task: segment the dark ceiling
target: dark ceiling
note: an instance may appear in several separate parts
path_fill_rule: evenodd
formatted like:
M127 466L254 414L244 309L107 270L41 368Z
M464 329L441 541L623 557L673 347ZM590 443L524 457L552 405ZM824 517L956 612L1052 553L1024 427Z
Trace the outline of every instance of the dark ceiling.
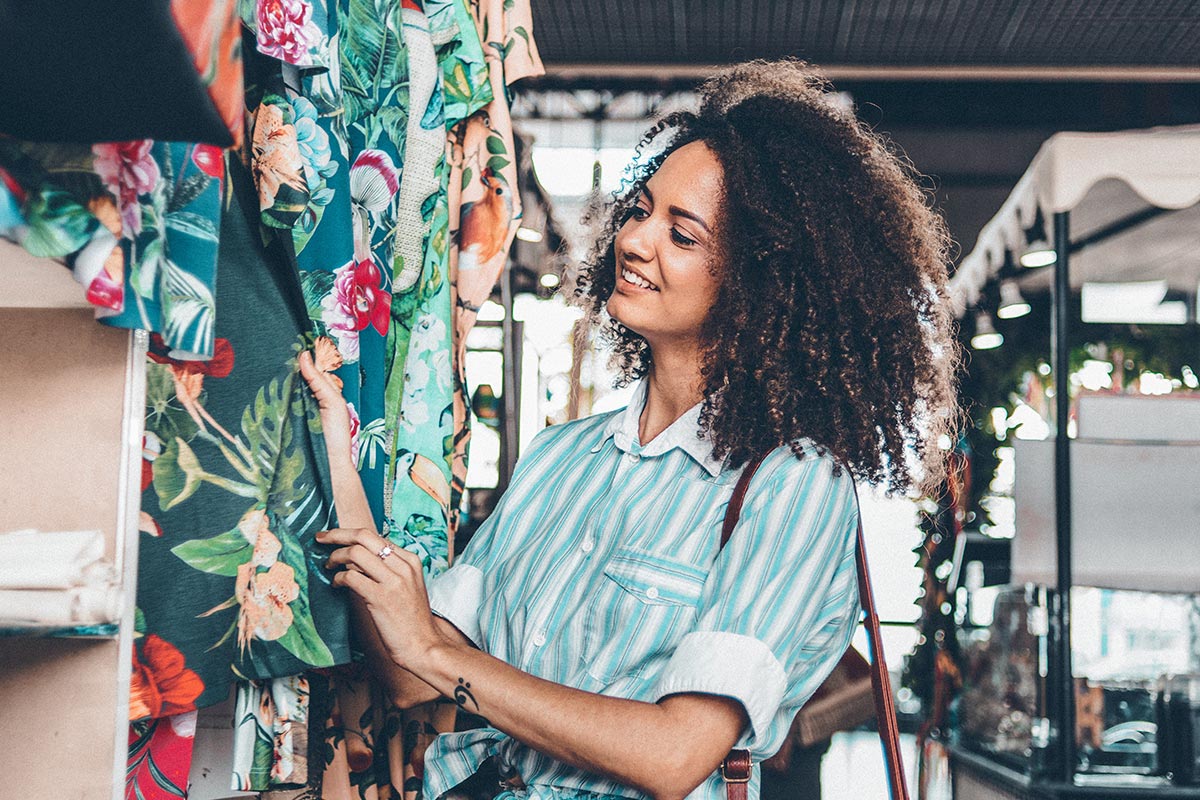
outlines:
M693 89L714 65L756 58L796 56L821 66L871 126L890 135L926 175L958 245L958 256L971 249L979 230L1001 204L1043 141L1058 130L1108 130L1200 123L1200 0L728 0L722 3L693 0L532 0L535 35L548 75L518 84L517 92L532 98L544 93L592 91L617 100L631 92L650 98ZM605 119L604 103L591 103L571 116ZM523 115L540 117L536 102L521 103Z
M792 55L823 65L929 66L1035 66L1039 65L1196 67L1200 62L1200 3L1195 0L800 0L727 0L721 3L702 0L532 0L536 38L546 64L709 64Z

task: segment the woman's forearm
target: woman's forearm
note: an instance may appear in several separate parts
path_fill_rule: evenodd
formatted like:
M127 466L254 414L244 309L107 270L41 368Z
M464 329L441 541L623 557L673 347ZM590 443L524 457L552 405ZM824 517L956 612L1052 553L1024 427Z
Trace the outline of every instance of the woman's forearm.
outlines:
M601 774L663 800L682 798L713 772L748 723L743 706L733 699L710 695L686 694L669 697L657 704L602 696L540 679L482 652L450 641L430 649L413 671L467 711L487 718L490 724L541 753L585 771Z
M406 670L396 665L388 656L369 613L359 596L351 594L352 614L356 633L375 675L384 686L394 704L402 708L409 708L438 699L441 695L435 688ZM350 459L341 459L335 464L331 454L331 481L340 525L367 529L377 533L372 514L356 468ZM458 631L445 622L447 630L443 630L443 635L450 636Z

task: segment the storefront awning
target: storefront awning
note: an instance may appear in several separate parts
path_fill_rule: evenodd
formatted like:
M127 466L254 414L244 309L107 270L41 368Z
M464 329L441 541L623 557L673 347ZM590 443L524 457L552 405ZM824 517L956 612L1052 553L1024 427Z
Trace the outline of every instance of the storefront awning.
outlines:
M1148 209L1188 210L1159 216L1146 215L1146 219L1120 235L1104 238L1072 260L1072 283L1079 286L1084 280L1111 282L1130 280L1166 279L1174 287L1195 291L1200 275L1200 143L1200 125L1104 133L1062 132L1047 139L997 214L983 228L974 248L964 259L950 282L951 296L959 315L978 302L982 288L1006 266L1037 245L1028 234L1041 222L1046 237L1051 236L1053 214L1070 210L1072 239L1077 242ZM1022 278L1022 291L1048 287L1050 277L1030 273Z

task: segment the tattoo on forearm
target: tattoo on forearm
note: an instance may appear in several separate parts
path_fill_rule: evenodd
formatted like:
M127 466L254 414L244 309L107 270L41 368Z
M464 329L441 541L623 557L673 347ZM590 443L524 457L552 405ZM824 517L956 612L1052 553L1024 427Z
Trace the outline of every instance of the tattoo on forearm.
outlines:
M459 677L458 684L454 690L454 700L459 707L467 711L474 713L479 713L479 705L470 690L470 683ZM473 711L467 704L468 700L473 707Z

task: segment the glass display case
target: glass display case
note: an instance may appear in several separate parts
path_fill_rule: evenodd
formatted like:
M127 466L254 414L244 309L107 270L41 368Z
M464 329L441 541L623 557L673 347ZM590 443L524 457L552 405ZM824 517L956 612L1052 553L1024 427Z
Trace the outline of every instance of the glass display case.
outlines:
M1200 787L1200 620L1200 596L1110 590L1076 586L1072 591L1073 625L1072 653L1075 694L1075 784L1085 786L1149 790L1155 787ZM989 626L961 632L964 659L963 684L955 710L957 745L990 758L1015 772L1036 780L1042 770L1045 745L1049 737L1046 695L1050 591L1028 585L1003 589L996 596Z

